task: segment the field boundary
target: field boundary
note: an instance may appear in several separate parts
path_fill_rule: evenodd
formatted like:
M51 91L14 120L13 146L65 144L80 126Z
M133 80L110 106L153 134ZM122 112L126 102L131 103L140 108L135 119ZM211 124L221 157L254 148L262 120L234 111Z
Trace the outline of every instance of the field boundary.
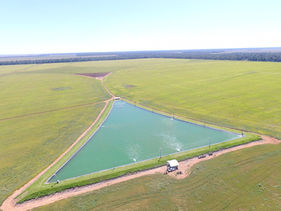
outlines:
M61 166L69 156L73 155L77 149L72 151L59 162L43 176L31 186L24 191L19 197L18 203L22 203L29 200L39 198L44 196L53 194L64 190L87 185L116 178L129 174L165 165L167 160L173 159L177 159L180 161L195 157L199 155L208 153L210 151L214 152L254 141L260 140L259 136L252 134L246 134L246 136L230 141L220 143L212 145L209 147L201 147L197 149L191 150L186 151L164 156L160 158L156 158L145 161L111 169L100 172L93 173L88 175L61 181L60 183L45 183L48 178L53 175L57 168Z
M95 184L91 184L86 186L81 187L77 187L47 196L38 199L34 199L23 203L24 204L14 204L13 207L4 207L3 210L9 210L9 208L13 208L13 210L27 210L42 206L53 203L60 200L94 191L105 187L126 181L148 175L157 174L165 174L166 170L165 166L153 168L138 172L134 172L134 173L103 181ZM246 143L241 145L222 150L219 150L213 153L213 155L200 159L196 157L180 161L180 166L179 171L183 171L183 173L179 175L176 173L169 173L169 175L177 179L182 179L189 176L191 172L193 166L203 161L205 161L233 151L237 151L237 150L265 144L280 144L281 141L267 136L262 136L262 140L258 141L254 141L250 143Z
M120 99L130 104L139 108L153 113L159 115L170 118L190 124L193 124L198 126L205 127L215 130L221 131L229 133L234 133L243 137L244 135L242 130L231 128L219 126L214 124L187 118L180 116L176 115L172 115L166 112L165 112L155 109L150 108L139 103L134 103L126 98L122 97L120 97ZM251 131L246 131L249 132ZM230 141L229 139L228 141Z
M111 111L113 106L110 106L109 109L108 113L106 115L102 120L102 123L98 125L98 126L89 138L84 142L83 143L79 148L79 149L74 152L69 159L67 159L63 165L50 177L49 176L48 180L44 183L47 184L52 182L48 182L66 165L73 157L75 157L80 150L85 146L96 133L99 130L103 123L108 117ZM82 174L81 176L83 176Z
M220 144L244 137L245 137L244 134L239 133L226 130L219 128L204 125L188 121L181 119L176 118L172 118L178 121L181 121L188 124L193 124L197 126L211 128L209 129L221 131L228 133L236 134L239 137L236 137L216 143L204 145L197 147L177 152L169 153L171 154L162 155L162 157L168 156L172 156L182 152L183 153L214 145L216 144ZM103 121L84 144L80 146L80 148L62 165L53 175L49 177L45 184L51 183L53 183L49 181L53 179L52 178L56 176L56 175L71 159L75 157L80 150L85 146L101 127L108 117L113 107L112 106L109 112ZM140 163L154 159L160 158L158 157L160 156L156 156L148 159L142 160L137 162L133 162L128 164L120 165L119 166L101 170L73 177L66 179L62 180L64 181L77 178L83 176L91 175L92 174L106 171L121 167L129 166L130 165ZM135 106L140 109L142 109L146 111L154 113L154 114L163 116L167 118L169 118L172 116L151 111L141 107L139 107L135 105L130 103L131 105ZM124 101L124 102L128 103L125 101Z
M14 193L7 198L5 199L0 208L2 209L7 206L10 207L14 207L15 206L17 202L17 198L38 181L47 172L53 168L57 165L61 165L60 163L66 155L70 153L70 154L74 153L71 151L75 150L73 151L77 150L75 148L81 144L81 141L83 144L83 139L88 135L91 130L95 129L96 126L99 125L102 120L104 116L103 115L108 112L109 111L107 111L110 106L111 109L111 103L113 99L112 96L109 100L101 101L96 103L105 103L105 105L98 115L97 117L91 125L77 138L73 144L66 149L58 158L42 171L27 183L19 189L13 192Z
M36 177L35 182L30 184L14 197L18 198L18 203L22 203L25 201L56 193L68 189L100 182L106 180L126 175L126 174L145 170L165 165L166 161L173 158L180 160L184 160L193 157L206 153L210 151L215 151L239 145L258 140L261 138L256 135L248 133L243 137L230 141L214 144L209 147L202 147L195 149L164 156L160 159L158 158L150 159L146 161L139 162L116 168L94 173L76 178L62 181L58 184L54 183L45 183L70 157L74 155L77 150L83 145L102 123L109 108L105 105L99 116L103 115L94 127L84 132L81 136L83 140L73 144L74 146L68 151L61 155L54 165L48 167L40 176ZM104 84L104 78L97 78L101 81L103 88L113 97L104 102L110 103L112 107L112 101L115 97ZM222 129L213 125L208 125L214 128L238 133L237 130ZM158 114L172 117L165 113L157 110ZM200 124L200 122L188 121L190 123L195 123L204 126L204 124ZM186 121L186 119L178 118L179 120ZM81 76L85 78L89 76ZM152 109L145 109L149 111ZM107 112L103 112L107 109Z
M250 142L260 140L260 136L249 133L245 133L245 136L234 140L211 145L211 147L201 147L197 149L181 152L161 157L162 159L156 158L112 169L83 176L58 183L50 183L46 184L47 179L56 172L58 168L78 150L98 128L106 117L113 103L114 96L104 84L104 78L100 78L103 87L112 97L105 101L105 105L104 107L96 119L86 131L63 153L49 166L29 182L6 199L2 205L3 207L8 206L17 207L16 203L23 203L23 202L59 192L70 189L113 179L121 177L125 175L149 169L153 169L165 165L166 161L173 158L177 159L180 161L192 158L202 154L208 153L210 151L218 151ZM227 128L223 129L212 124L207 125L222 130L231 131L237 134L237 130ZM205 125L197 121L187 121L190 123L195 123L203 126ZM186 121L186 118L176 117L180 120ZM158 111L156 113L163 115L164 112ZM164 115L172 117L166 113ZM146 109L149 111L152 109Z
M173 117L181 121L185 121L186 122L195 124L201 126L205 126L213 129L222 130L228 132L232 132L238 134L242 134L247 133L256 134L261 136L263 135L267 135L268 137L272 137L279 140L279 137L277 136L272 135L259 132L254 132L250 130L233 127L229 125L221 125L217 123L204 120L198 120L193 118L176 115L150 107L147 106L135 101L129 100L128 98L124 97L120 97L120 99L138 107L145 109L154 113L160 114L169 117Z
M131 163L117 166L118 167L114 167L106 169L93 172L77 176L65 179L62 181L65 181L78 178L84 176L92 175L98 173L104 172L118 168L123 167L128 167L133 164L137 164L155 159L159 159L159 156L155 156L157 157L154 157L143 160L136 162ZM167 156L172 156L176 155L180 153L185 153L191 151L196 150L207 147L217 144L223 144L223 143L238 139L240 138L234 138L227 140L209 145L205 145L198 147L197 147L190 149L177 152L174 152L166 155L162 155L161 158L165 158ZM77 156L76 155L87 143L98 130L102 124L101 124L97 130L94 133L79 149L56 171L56 173L50 177L45 183L45 184L54 183L49 181L55 176L55 174L58 173L73 157ZM241 146L239 145L234 145L237 146ZM105 118L104 122L106 120ZM243 145L242 143L241 145Z
M129 100L129 99L124 97L120 97L120 99L131 104L140 108L151 112L154 113L168 117L174 118L180 121L186 122L187 123L194 124L199 126L206 127L213 129L222 131L226 132L230 132L234 133L238 135L239 134L244 135L244 132L253 133L253 132L236 128L233 128L225 126L218 125L214 123L206 121L196 120L192 118L188 118L181 116L176 115L156 109L149 107L137 102ZM263 134L258 134L261 135Z

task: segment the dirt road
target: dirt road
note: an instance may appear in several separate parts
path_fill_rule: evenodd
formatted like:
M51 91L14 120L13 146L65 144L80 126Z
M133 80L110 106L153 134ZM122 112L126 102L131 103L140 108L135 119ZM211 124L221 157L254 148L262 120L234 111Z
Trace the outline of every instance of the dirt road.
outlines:
M92 191L96 190L115 184L132 179L147 175L156 174L163 174L167 171L165 166L143 171L113 179L90 185L82 187L75 188L67 190L48 196L28 201L21 204L16 204L15 198L53 166L67 153L88 133L100 118L103 113L107 107L109 102L114 99L115 96L104 86L104 77L99 77L96 79L101 80L102 85L111 96L111 98L105 101L105 105L97 117L95 121L91 124L89 128L82 133L68 149L57 158L53 163L22 187L14 192L14 193L5 200L0 208L4 211L23 211L27 210L52 203L66 198L71 197ZM194 158L190 159L180 162L179 169L177 172L172 172L167 175L174 177L178 179L183 179L189 175L193 166L200 162L214 158L226 153L233 151L258 145L265 144L277 144L281 141L267 136L262 136L262 140L234 147L216 152L212 156L208 156L202 159ZM179 170L182 174L178 174ZM107 74L107 76L111 74Z
M35 208L41 206L49 204L60 200L79 195L85 193L103 188L112 185L129 180L147 175L156 174L165 174L166 170L165 166L152 169L143 171L113 179L90 185L82 187L75 188L67 190L48 196L33 200L31 200L19 205L16 204L14 197L16 196L38 178L41 174L36 177L31 181L24 186L7 199L6 199L1 208L4 211L12 210L19 211L23 211ZM200 162L208 160L219 156L229 152L235 151L241 149L264 144L279 144L281 141L267 136L262 136L262 140L253 142L247 144L241 145L223 150L216 152L214 152L212 156L208 156L199 160L197 157L180 162L178 171L167 174L177 179L182 179L187 177L190 173L193 166ZM179 170L182 174L178 174Z

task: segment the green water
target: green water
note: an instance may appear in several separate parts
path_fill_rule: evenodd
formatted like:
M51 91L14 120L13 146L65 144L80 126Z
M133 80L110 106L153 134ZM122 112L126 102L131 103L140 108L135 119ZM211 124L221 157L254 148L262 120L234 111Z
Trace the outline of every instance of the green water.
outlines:
M174 119L145 110L123 101L115 101L112 109L108 117L99 129L89 140L74 157L67 162L65 166L58 171L55 176L51 178L50 182L67 179L119 166L154 158L159 156L161 151L162 156L169 154L187 150L225 141L239 137L239 135L225 131L210 128Z

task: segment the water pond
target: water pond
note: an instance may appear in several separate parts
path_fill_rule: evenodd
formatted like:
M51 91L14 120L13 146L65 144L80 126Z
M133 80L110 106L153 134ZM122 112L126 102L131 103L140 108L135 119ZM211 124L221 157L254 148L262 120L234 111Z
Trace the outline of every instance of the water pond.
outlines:
M63 180L108 169L141 161L169 154L201 147L234 139L241 135L226 131L203 126L175 119L146 110L121 100L114 102L111 112L101 126L82 148L51 178L49 182L53 182L57 180Z

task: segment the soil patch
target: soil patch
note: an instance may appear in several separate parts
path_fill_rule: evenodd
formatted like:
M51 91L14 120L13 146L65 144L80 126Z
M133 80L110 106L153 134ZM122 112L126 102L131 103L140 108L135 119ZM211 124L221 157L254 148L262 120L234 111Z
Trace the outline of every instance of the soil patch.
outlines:
M96 73L79 73L75 75L80 75L85 76L97 78L103 78L109 74L111 73L109 72L100 72Z

